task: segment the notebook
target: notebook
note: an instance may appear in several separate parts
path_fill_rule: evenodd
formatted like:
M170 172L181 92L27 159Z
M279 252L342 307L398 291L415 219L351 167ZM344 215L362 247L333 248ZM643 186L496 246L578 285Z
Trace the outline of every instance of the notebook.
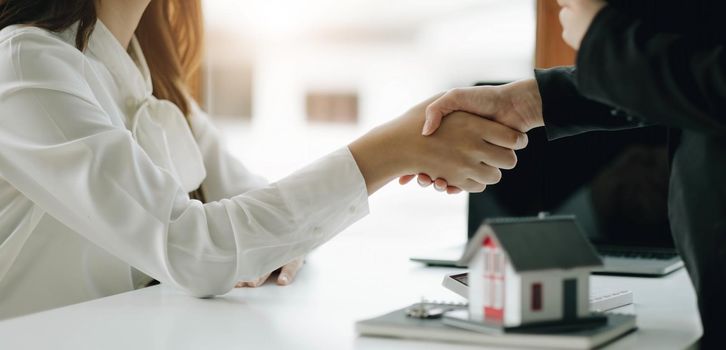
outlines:
M493 334L472 331L444 324L441 318L414 318L407 316L407 311L417 304L394 311L378 317L360 321L356 323L356 332L362 336L370 336L400 338L496 346L512 346L559 349L591 349L613 341L632 331L636 328L635 316L615 313L606 314L607 322L603 325L596 328L560 333L544 332ZM461 304L429 303L430 305L452 311L461 310L467 310L467 306Z

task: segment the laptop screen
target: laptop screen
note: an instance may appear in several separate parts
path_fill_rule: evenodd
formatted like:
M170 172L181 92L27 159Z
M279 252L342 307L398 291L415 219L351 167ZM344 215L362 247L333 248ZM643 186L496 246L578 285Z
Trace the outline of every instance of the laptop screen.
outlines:
M490 217L513 216L535 216L540 212L548 212L553 215L575 215L593 243L600 248L623 247L673 248L667 213L667 197L669 166L666 128L649 127L615 132L593 132L548 142L544 128L532 130L529 134L530 143L527 149L517 152L519 161L516 169L503 171L503 177L500 183L490 187L483 193L471 194L469 198L469 238L473 235L483 220Z

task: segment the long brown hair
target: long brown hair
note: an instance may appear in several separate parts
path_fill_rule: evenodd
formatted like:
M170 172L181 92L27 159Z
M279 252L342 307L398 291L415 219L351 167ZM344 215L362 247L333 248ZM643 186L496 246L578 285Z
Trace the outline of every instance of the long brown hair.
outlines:
M155 96L175 103L188 118L191 108L187 97L199 98L200 78L199 71L202 58L203 33L201 0L152 0L141 18L136 34L149 66ZM96 0L0 0L0 29L10 25L21 24L31 25L53 31L62 31L78 23L78 28L75 40L76 47L82 51L86 48L91 34L97 21ZM191 193L191 197L204 201L204 197L200 190Z
M186 96L199 97L199 70L202 56L203 34L201 0L152 0L144 13L137 29L136 34L149 66L153 83L155 96L175 103L188 116L190 109ZM97 21L95 0L0 0L0 29L13 24L24 24L36 26L52 31L63 31L78 22L78 28L75 45L80 50L84 50Z
M149 66L153 83L155 96L174 102L185 114L189 115L190 107L186 95L199 99L200 77L199 71L202 59L203 31L203 20L200 0L152 0L141 19L136 34Z

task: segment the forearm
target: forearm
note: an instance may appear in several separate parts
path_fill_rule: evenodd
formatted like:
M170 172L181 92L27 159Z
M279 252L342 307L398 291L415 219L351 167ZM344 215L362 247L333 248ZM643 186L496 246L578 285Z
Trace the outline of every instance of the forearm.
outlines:
M602 130L617 130L638 127L643 125L626 113L618 109L586 98L580 94L575 83L575 67L559 67L550 69L535 71L535 77L542 101L542 114L547 133L549 139L555 139L591 131Z

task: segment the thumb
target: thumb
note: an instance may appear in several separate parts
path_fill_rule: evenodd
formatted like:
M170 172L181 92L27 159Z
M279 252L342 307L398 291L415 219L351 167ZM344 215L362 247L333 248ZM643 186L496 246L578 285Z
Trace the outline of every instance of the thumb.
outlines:
M453 112L458 111L462 111L478 115L485 115L489 108L481 105L481 97L486 95L489 87L485 86L480 87L458 88L450 90L427 106L425 123L422 131L422 135L427 136L433 134L439 127L444 117Z
M439 127L443 118L455 110L448 107L452 102L448 92L427 106L425 113L425 120L422 132L422 135L427 136L433 134Z
M304 258L298 258L289 263L285 265L281 268L280 273L277 280L277 285L286 285L290 284L295 277L298 271L304 263Z

